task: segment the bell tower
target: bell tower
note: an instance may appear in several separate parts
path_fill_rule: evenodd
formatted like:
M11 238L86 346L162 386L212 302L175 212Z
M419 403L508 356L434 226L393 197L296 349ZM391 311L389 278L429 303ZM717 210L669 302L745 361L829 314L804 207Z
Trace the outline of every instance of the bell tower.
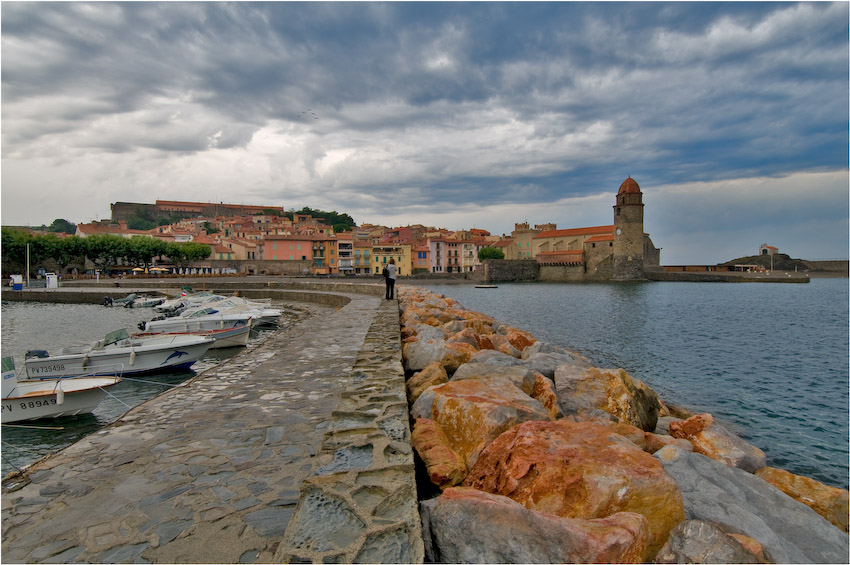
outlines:
M614 221L615 231L613 245L613 281L628 281L645 280L644 267L644 205L642 201L642 193L638 184L635 180L629 177L620 186L614 207Z

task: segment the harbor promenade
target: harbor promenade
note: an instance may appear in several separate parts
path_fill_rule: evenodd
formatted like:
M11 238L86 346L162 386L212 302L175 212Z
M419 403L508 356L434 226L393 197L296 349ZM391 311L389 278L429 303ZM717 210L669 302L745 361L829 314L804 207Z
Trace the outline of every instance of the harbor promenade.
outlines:
M328 294L330 306L309 303L307 315L246 352L133 409L110 426L31 466L24 475L4 481L2 501L2 553L4 562L179 563L359 562L422 562L423 554L400 346L397 301L357 292Z

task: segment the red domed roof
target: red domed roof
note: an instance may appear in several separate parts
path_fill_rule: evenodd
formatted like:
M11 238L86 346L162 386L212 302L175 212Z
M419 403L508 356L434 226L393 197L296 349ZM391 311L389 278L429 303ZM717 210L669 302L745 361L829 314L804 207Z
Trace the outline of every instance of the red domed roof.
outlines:
M621 185L618 192L618 195L624 194L635 193L639 193L641 192L640 188L638 184L635 180L630 177L628 177Z

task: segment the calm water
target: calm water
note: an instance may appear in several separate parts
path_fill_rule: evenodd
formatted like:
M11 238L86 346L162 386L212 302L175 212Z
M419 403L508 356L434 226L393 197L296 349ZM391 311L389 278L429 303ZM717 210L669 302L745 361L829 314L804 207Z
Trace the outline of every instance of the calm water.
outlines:
M535 337L579 351L602 367L621 367L650 385L663 399L702 412L709 412L766 452L769 464L843 488L848 488L848 326L848 281L840 279L814 279L810 284L696 283L567 284L499 284L497 289L478 289L464 285L420 285L456 299L468 309L478 311L532 333Z
M185 381L200 372L216 365L222 360L239 354L245 348L228 348L211 351L193 365L191 370L174 373L137 376L132 381L127 379L108 389L109 393L92 414L72 417L19 423L33 428L2 427L2 471L3 477L18 467L32 463L41 457L73 443L82 437L117 419L129 409ZM25 303L14 302L2 304L2 330L0 346L3 356L14 355L17 368L23 367L25 352L31 349L45 349L52 353L65 346L86 344L102 338L107 332L122 328L137 332L137 322L150 319L156 314L150 309L108 308L98 305ZM262 335L252 335L252 340L262 339Z

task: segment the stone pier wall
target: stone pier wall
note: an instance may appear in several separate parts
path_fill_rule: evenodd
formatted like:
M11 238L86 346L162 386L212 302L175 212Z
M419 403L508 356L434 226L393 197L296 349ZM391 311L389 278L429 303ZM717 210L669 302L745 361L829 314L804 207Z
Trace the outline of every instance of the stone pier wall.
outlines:
M421 563L425 556L418 508L413 455L410 440L397 304L395 300L384 302L367 334L337 408L334 412L312 475L302 483L300 501L276 556L276 562L351 563Z

